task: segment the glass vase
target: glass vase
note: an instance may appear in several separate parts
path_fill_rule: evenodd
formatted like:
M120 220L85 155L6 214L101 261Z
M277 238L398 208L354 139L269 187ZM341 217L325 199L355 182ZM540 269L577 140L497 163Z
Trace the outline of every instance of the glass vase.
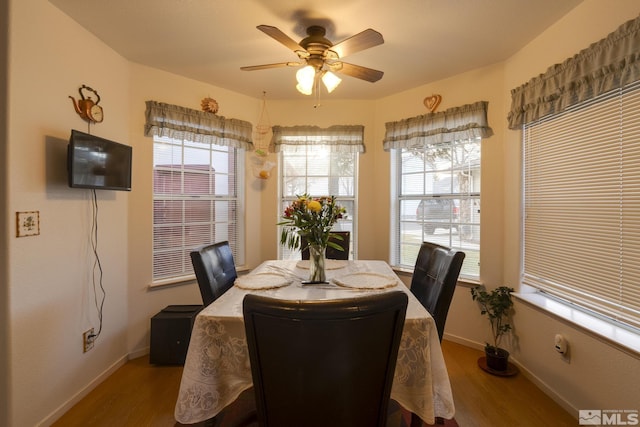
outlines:
M311 244L313 245L309 245L309 282L314 283L321 283L326 282L325 267L325 247L319 245L315 245Z

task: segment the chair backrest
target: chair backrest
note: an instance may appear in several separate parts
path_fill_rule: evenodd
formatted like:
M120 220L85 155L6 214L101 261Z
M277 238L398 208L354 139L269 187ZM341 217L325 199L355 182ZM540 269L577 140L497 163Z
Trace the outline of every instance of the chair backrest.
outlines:
M349 260L350 242L350 231L335 231L330 234L341 236L343 239L338 239L330 235L329 241L334 242L344 250L338 250L329 246L328 245L325 251L325 256L327 259L344 260ZM301 245L302 249L301 254L303 260L308 260L310 257L306 238L301 237Z
M214 301L225 292L232 287L237 276L233 255L228 240L198 248L190 253L191 259L202 297L204 305L208 305Z
M461 268L465 256L464 252L454 250L444 246L428 242L423 242L419 251L410 287L411 291L432 316L436 324L440 340L442 340L447 316Z
M243 311L258 417L261 426L350 427L385 427L391 388L408 301L406 293L394 291L360 298L323 301L283 301L249 293L244 299Z

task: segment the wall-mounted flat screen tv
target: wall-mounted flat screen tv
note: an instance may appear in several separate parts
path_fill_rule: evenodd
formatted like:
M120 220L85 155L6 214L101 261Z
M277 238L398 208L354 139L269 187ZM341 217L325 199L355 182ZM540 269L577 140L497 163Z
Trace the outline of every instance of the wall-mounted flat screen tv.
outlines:
M69 186L75 188L81 188L131 191L132 147L72 129L68 149L68 170Z

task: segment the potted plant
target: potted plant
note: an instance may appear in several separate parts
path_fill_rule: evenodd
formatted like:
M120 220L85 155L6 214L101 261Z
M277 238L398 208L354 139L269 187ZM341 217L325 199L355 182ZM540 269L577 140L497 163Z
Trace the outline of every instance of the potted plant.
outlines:
M485 347L486 363L487 367L498 372L505 372L508 368L508 362L509 352L499 346L502 336L512 329L511 325L509 321L513 305L511 294L515 289L505 286L501 286L488 293L483 285L471 288L472 299L480 304L481 315L486 315L490 322L493 340L492 344L487 342Z

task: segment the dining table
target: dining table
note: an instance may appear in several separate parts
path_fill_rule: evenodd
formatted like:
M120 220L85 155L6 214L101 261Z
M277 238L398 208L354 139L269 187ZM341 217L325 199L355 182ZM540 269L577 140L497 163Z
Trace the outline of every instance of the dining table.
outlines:
M400 290L408 294L408 304L390 397L429 424L433 424L436 417L452 419L455 411L450 383L434 319L384 260L334 260L326 259L325 264L327 283L304 283L309 275L309 260L271 260L263 262L249 273L239 276L231 288L197 315L193 327L175 409L175 420L184 424L202 422L213 417L253 385L244 325L242 306L244 297L250 293L286 300L328 300L360 297L374 293Z

